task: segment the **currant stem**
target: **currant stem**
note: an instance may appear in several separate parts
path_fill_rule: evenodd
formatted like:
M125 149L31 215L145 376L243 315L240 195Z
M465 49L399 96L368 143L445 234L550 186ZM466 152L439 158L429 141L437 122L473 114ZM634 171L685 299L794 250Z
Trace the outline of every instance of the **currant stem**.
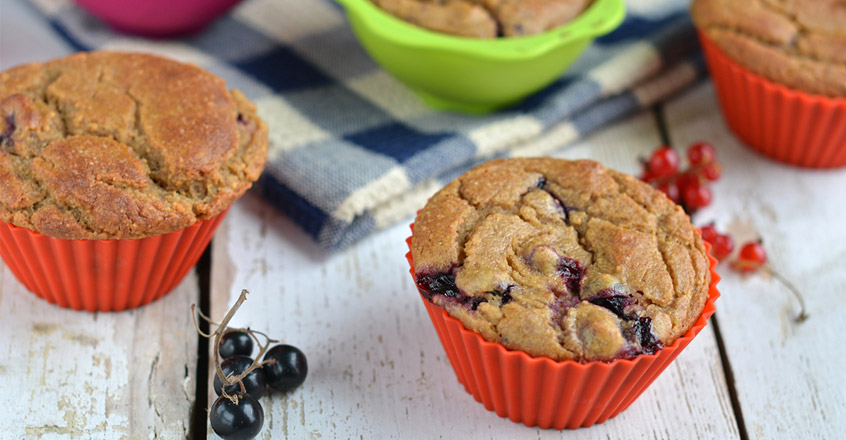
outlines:
M761 268L766 272L784 285L789 290L799 303L800 307L800 312L798 316L794 318L795 323L800 323L806 320L808 316L803 298L798 289L788 280L776 271L769 265L765 265Z
M220 323L218 323L214 321L209 317L202 312L202 310L197 310L197 314L204 320L211 325L220 326ZM194 306L192 303L192 311L194 310Z
M196 305L192 303L191 307L193 322L195 326L196 331L202 336L208 338L209 338L213 335L204 333L199 327L196 316L198 312L202 318L202 312L198 310L194 310L196 309Z
M234 314L243 303L246 300L247 290L243 289L238 299L232 307L227 313L216 330L212 333L215 335L214 350L215 369L217 374L224 386L236 383L242 379L248 374L250 370L246 371L240 375L236 376L232 381L228 380L224 374L220 365L219 350L221 337ZM232 402L237 404L237 401Z
M256 334L260 335L266 339L266 343L268 344L273 343L278 343L279 341L271 338L266 334L263 332L247 328L247 329L244 330L249 333L258 344L259 342L258 338L256 338L254 334Z
M238 394L233 394L231 395L227 393L224 389L221 389L221 396L226 398L231 401L234 405L238 405L239 401L239 397Z

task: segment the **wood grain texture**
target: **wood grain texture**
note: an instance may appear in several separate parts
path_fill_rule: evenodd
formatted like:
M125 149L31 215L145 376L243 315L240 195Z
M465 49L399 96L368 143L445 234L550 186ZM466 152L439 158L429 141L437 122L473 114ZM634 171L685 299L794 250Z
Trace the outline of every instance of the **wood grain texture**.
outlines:
M187 437L196 385L194 381L197 355L197 339L190 316L190 304L197 299L197 279L192 273L172 292L162 299L135 311L95 314L62 309L37 298L20 284L4 264L0 263L0 335L0 390L6 398L0 399L0 414L5 414L0 439L142 439L146 438L181 439Z
M816 438L823 439L846 438L846 376L843 371L846 355L843 343L846 326L842 311L846 308L846 227L846 169L823 171L803 169L774 162L744 147L724 126L711 85L706 83L666 106L666 118L672 140L678 148L700 139L709 140L716 148L725 174L714 187L714 203L694 218L700 224L713 220L732 235L739 246L744 241L762 237L773 268L802 289L810 319L798 325L792 321L799 307L786 289L773 278L762 274L747 276L738 275L724 263L717 268L724 278L719 287L723 294L717 305L717 315L726 349L733 369L737 394L750 438L773 439Z
M568 432L529 428L498 417L476 402L457 381L411 281L405 256L409 220L375 235L336 255L323 256L298 228L251 193L235 205L216 236L212 262L212 314L219 319L244 287L252 292L232 323L258 329L304 350L309 360L309 378L301 388L286 396L273 395L262 398L267 420L259 438L549 438L597 439L618 438L738 438L737 431L712 330L705 329L639 400L617 418L591 428ZM568 149L563 157L593 157L624 171L635 172L638 166L636 159L659 143L654 118L643 114Z

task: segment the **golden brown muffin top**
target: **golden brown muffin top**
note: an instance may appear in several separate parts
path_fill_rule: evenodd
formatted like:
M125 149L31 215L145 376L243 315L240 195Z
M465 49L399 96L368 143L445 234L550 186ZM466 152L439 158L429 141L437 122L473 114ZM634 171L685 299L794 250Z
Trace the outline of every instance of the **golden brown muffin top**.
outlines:
M239 91L227 91L223 80L197 67L146 54L97 52L81 53L53 61L18 66L0 74L0 220L61 239L118 239L139 238L171 232L220 214L251 186L263 169L267 146L267 127L256 115L255 107Z
M371 0L378 6L387 12L410 23L439 32L468 37L482 38L509 37L538 34L565 24L583 12L593 0Z
M731 58L744 67L775 82L810 93L834 97L846 97L846 3L842 0L695 0L692 5L692 15L697 28L704 33Z
M486 339L535 356L547 356L555 360L604 361L652 353L686 333L701 314L708 295L710 279L709 262L701 239L682 209L644 182L591 161L542 158L534 159L503 159L487 162L462 175L433 196L415 220L411 249L419 292Z

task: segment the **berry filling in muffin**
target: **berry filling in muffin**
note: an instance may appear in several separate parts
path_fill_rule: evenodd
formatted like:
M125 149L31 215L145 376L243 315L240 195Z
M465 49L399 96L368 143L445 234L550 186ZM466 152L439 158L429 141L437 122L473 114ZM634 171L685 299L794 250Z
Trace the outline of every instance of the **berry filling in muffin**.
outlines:
M664 346L652 330L652 321L649 317L637 315L635 310L639 307L631 296L623 295L612 289L604 289L588 300L588 302L611 311L621 320L620 328L626 342L616 357L621 358L632 358L642 353L652 354ZM486 293L484 297L472 297L461 292L455 285L455 275L447 273L430 275L424 275L418 279L417 285L420 293L427 299L434 302L437 295L441 297L437 300L441 304L448 304L453 307L459 305L473 312L479 308L480 304L489 302L488 297L492 298L494 303L498 301L500 308L513 300L509 292L513 286L509 286L505 291L494 291ZM583 278L584 267L574 260L562 256L561 275L570 292L578 292ZM568 309L575 307L581 303L577 296L561 294L550 306L554 317L560 318L566 314Z
M16 129L14 113L10 113L9 115L5 115L3 119L4 125L2 132L0 132L0 148L6 151L5 147L8 145L9 147L13 146L13 141L12 136Z

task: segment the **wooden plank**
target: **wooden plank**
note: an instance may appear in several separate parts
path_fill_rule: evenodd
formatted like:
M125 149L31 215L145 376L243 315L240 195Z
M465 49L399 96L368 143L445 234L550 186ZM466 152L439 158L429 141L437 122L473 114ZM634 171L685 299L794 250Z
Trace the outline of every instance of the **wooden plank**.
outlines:
M7 398L0 399L0 413L12 416L4 420L2 438L82 438L105 439L154 438L185 438L188 432L196 384L194 380L197 354L197 340L190 316L190 304L197 301L197 279L192 273L172 292L160 300L135 311L93 314L62 309L37 298L20 284L4 264L0 264L0 335L0 389Z
M36 438L55 439L78 438L104 439L141 438L185 438L188 434L196 384L197 339L191 321L190 304L198 300L197 278L192 272L177 289L161 300L133 312L91 314L61 309L37 298L22 287L4 264L0 262L0 335L0 388L6 398L0 400L0 411L5 417L0 438ZM4 2L0 32L0 70L19 64L66 55L71 50L56 36L44 31L40 16L25 2Z
M823 171L802 169L777 163L746 149L727 129L721 118L712 87L707 83L666 106L665 114L672 140L678 148L703 138L716 147L725 174L714 186L714 204L695 216L699 223L714 220L740 242L762 237L773 267L802 290L811 318L798 325L792 321L798 307L787 290L774 279L764 275L740 276L724 264L718 268L724 279L720 285L723 295L717 304L717 315L735 380L734 384L750 438L846 438L846 376L841 372L846 358L842 343L846 327L842 312L846 307L846 272L842 263L846 257L846 203L846 169Z
M609 438L738 438L713 333L706 329L635 404L617 418L592 428L569 432L537 430L499 418L474 401L457 382L409 276L405 255L409 220L373 236L337 255L324 256L297 227L251 193L234 206L215 238L212 265L212 314L220 318L244 287L252 292L232 324L253 327L305 350L311 370L304 386L287 396L264 396L265 426L259 438L536 438L604 439ZM652 115L640 115L566 150L564 157L594 157L624 171L637 172L637 159L659 143Z

